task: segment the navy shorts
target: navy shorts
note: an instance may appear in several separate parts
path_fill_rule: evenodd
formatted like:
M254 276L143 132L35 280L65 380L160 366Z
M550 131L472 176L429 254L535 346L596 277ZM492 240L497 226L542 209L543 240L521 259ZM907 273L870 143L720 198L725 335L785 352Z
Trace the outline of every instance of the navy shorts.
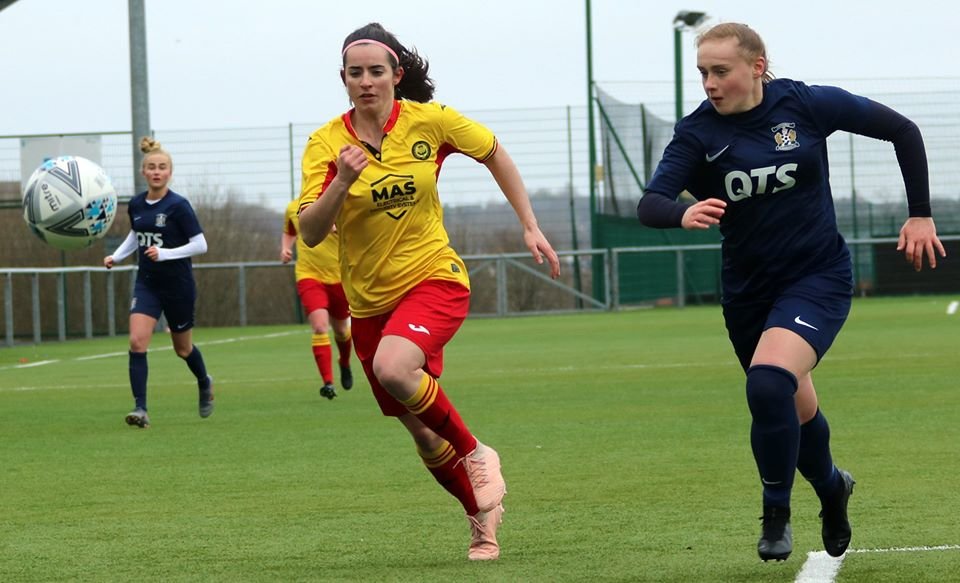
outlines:
M153 286L138 279L135 284L134 292L131 304L130 313L144 314L156 319L160 318L161 313L165 315L171 332L182 332L192 329L195 324L195 310L196 290L193 282L172 288L160 288Z
M809 275L783 288L779 294L769 299L739 297L723 304L723 313L729 337L743 370L748 369L762 333L769 328L777 327L791 330L805 339L816 352L818 363L831 346L849 314L853 293L853 284L849 269Z

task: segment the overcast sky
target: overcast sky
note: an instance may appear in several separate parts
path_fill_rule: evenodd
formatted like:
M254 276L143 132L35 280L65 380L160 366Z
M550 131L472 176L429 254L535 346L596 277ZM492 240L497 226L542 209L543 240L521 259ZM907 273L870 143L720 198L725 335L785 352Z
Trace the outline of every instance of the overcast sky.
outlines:
M379 21L428 58L438 87L437 99L464 111L566 105L582 106L586 101L586 9L583 0L409 0L405 1L273 0L145 0L151 124L155 130L252 127L326 121L349 107L339 77L339 49L346 34L369 21ZM891 79L883 88L914 86L897 78L960 77L956 48L957 18L942 12L951 3L931 0L866 1L808 0L798 3L759 1L592 0L594 78L625 99L666 102L673 101L673 20L678 10L706 11L709 22L742 21L757 29L766 40L774 72L783 77L848 85L851 79ZM105 131L130 130L128 0L20 0L0 12L0 135ZM700 101L692 32L683 33L683 62L687 101Z

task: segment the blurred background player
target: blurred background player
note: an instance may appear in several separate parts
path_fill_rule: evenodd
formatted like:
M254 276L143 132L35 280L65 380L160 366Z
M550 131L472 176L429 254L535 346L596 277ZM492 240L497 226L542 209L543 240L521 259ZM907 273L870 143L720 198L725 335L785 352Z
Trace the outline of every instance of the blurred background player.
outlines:
M168 188L173 172L172 158L154 139L144 136L140 144L143 157L141 171L148 184L148 190L132 198L128 206L131 231L117 249L102 261L108 269L138 250L138 269L129 317L129 378L136 407L124 418L128 425L146 428L150 422L147 412L147 382L148 374L147 351L161 313L166 316L175 353L185 361L197 380L199 392L199 416L208 418L214 410L213 381L207 373L203 357L192 341L192 330L195 324L196 287L193 274L191 257L207 252L207 243L195 213L188 200Z
M463 261L449 245L437 189L440 168L446 156L460 151L485 165L513 207L522 226L524 243L539 264L546 255L553 278L559 276L559 260L539 228L519 172L510 157L488 129L466 118L453 109L431 101L434 89L427 62L374 22L349 34L343 43L341 79L354 108L312 133L304 152L300 217L301 235L307 245L317 245L336 226L340 239L341 275L353 315L352 326L356 351L383 414L397 417L415 441L420 457L438 482L463 504L471 530L469 560L498 559L500 550L496 535L503 511L501 502L506 489L497 452L479 442L467 427L437 381L443 369L443 348L459 328L469 311L469 278Z
M931 217L926 156L921 133L914 123L888 107L835 87L811 86L788 79L774 79L768 70L765 46L759 35L744 24L722 23L698 36L698 67L708 99L676 125L675 132L639 204L638 217L647 227L705 229L718 224L723 240L722 307L728 333L746 377L746 395L752 418L751 443L762 486L762 532L757 548L761 560L785 560L791 552L790 497L797 469L812 485L821 502L822 541L831 556L843 555L852 537L846 508L855 483L851 475L833 465L827 421L820 411L810 373L830 347L849 313L854 286L850 252L838 229L829 181L826 138L839 130L893 142L904 182L909 210L897 247L918 272L926 255L932 269L945 253ZM684 189L699 201L691 205L675 202Z
M305 245L299 235L299 220L297 215L300 200L295 199L287 206L281 242L281 262L288 263L293 257L293 249L296 242L295 278L298 294L312 329L312 350L323 384L319 395L332 400L336 395L333 379L331 346L328 332L331 322L338 349L341 386L347 390L352 389L353 381L350 360L352 344L349 319L350 312L341 282L338 253L339 239L336 232L332 232L322 243L312 248Z

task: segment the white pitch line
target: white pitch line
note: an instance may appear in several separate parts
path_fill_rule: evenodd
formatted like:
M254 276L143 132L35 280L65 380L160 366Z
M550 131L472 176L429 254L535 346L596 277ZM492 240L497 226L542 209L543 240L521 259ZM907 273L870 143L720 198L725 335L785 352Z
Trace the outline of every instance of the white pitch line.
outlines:
M897 547L878 549L853 549L846 551L849 553L878 553L901 552L914 552L937 551L960 550L960 545L940 545L936 546Z
M30 363L19 364L12 367L18 369L29 368L55 363L60 361L55 359L51 360L38 361Z
M826 551L813 551L808 553L808 557L794 583L833 583L837 574L839 571L845 556L835 557L830 556Z
M940 545L936 546L899 547L875 549L851 549L845 554L840 557L832 557L824 551L814 551L808 553L808 557L794 583L834 583L836 577L847 554L860 553L920 552L960 550L960 545Z
M607 364L576 364L560 366L551 366L502 369L485 369L489 375L506 374L519 374L562 373L582 371L587 369L591 371L641 370L646 369L695 368L719 368L736 366L736 362L731 360L716 361L643 363ZM849 356L829 356L830 361L856 361L861 362L865 360L864 355L851 355ZM912 359L916 358L929 357L929 354L914 353L916 354L901 354L896 358Z
M509 373L513 374L520 373L528 374L576 372L588 368L593 371L602 370L631 370L685 368L711 368L728 367L736 364L732 359L716 362L703 361L695 362L612 364L608 365L573 365L559 366L529 367L522 369L491 369L487 371L490 375ZM260 340L305 333L301 331L274 333L258 336L244 336L197 343L197 346L207 346L219 344L225 344L248 340ZM69 359L73 361L82 361L122 356L126 356L129 352L123 351L91 355ZM13 368L21 368L61 362L56 360L51 360L19 365L0 366L0 371ZM865 359L862 355L829 357L833 361L861 361ZM899 358L911 359L930 356L927 354L900 354ZM162 346L150 349L151 352L172 350L172 346Z
M82 361L98 359L112 357L120 356L129 354L129 352L114 352L112 353L107 353L88 356L80 357L73 359L77 361Z
M303 333L303 331L290 331L251 336L245 336L194 343L198 346L205 346L230 343L248 340L255 340L275 338L290 335ZM122 351L77 357L69 360L74 361L83 361L114 357L123 356L127 355L129 351ZM17 369L28 368L60 362L60 360L54 359L2 367L0 367L0 371L9 368ZM150 352L172 350L172 346L160 346L162 347L151 348Z
M232 386L247 385L269 382L276 384L289 383L296 383L304 381L302 376L278 377L274 376L253 378L249 377L234 379L227 378L223 379L218 376L218 383L223 380ZM45 386L24 386L4 388L0 387L0 393L7 392L21 392L54 390L74 390L80 388L91 388L89 387L79 387L76 385L49 385ZM96 389L107 389L128 388L130 384L118 384L98 383Z

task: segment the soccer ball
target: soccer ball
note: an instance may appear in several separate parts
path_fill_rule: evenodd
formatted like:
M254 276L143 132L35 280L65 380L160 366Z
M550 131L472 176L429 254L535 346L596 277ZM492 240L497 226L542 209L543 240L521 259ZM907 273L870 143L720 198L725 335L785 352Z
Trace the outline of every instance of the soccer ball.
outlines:
M111 180L104 170L94 162L78 156L62 156L46 161L35 170L27 182L23 195L23 217L32 232L43 241L59 249L69 250L88 247L105 235L115 218L117 207L117 195Z

